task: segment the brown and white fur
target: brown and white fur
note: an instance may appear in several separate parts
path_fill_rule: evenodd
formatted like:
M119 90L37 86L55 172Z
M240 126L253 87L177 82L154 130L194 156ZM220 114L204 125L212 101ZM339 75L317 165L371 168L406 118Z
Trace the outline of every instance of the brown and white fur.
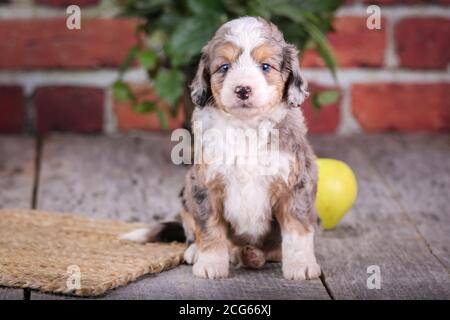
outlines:
M298 62L298 52L294 45L285 42L282 34L275 25L260 18L244 17L223 24L203 49L201 59L196 76L191 85L192 100L197 105L192 120L202 124L203 131L213 128L222 132L229 128L240 129L256 129L263 121L279 133L279 156L277 161L269 161L277 174L263 175L260 164L194 164L189 170L181 196L184 210L181 214L182 223L189 246L184 256L186 262L193 265L193 271L196 276L207 278L221 278L229 276L229 262L245 267L260 268L267 261L281 261L284 277L291 279L311 279L319 277L321 271L314 254L314 226L317 220L314 206L316 193L317 171L314 153L306 139L306 126L299 106L307 97L307 83L301 74ZM147 229L137 230L123 236L124 239L139 241L156 240L166 227L160 224ZM203 149L230 147L222 144L204 143Z

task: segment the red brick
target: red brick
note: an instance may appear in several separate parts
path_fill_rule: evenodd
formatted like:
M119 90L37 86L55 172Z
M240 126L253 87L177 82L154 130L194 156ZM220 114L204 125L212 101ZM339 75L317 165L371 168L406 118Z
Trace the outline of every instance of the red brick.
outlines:
M25 105L22 88L18 86L0 86L0 133L19 133L23 130L25 122Z
M153 131L157 130L161 130L159 119L156 113L139 113L134 111L129 103L124 102L114 101L113 108L116 115L118 129L122 131L139 130L149 130ZM134 85L132 88L133 94L137 97L139 102L146 101L157 101L157 106L163 109L168 110L168 105L161 101L153 90L150 85ZM181 103L178 107L178 112L175 118L171 117L167 110L165 113L169 129L182 128L184 121L184 109Z
M54 86L48 86L37 88L34 100L37 116L37 131L40 133L45 133L52 130L56 130L83 133L92 133L101 132L103 127L103 115L104 93L103 89L88 87Z
M331 133L335 132L339 124L340 120L339 101L335 103L328 105L322 106L319 111L314 109L312 103L312 96L315 92L323 90L335 89L337 88L328 88L312 84L309 85L310 97L301 106L303 111L308 129L309 133Z
M357 84L352 86L352 110L354 115L361 125L364 130L369 132L386 131L394 131L409 132L422 131L435 132L450 129L450 83L423 84L397 83L378 83L376 84Z
M368 4L385 5L401 5L420 4L450 4L450 0L364 0L364 3Z
M60 68L75 69L118 66L123 60L129 48L136 44L137 40L135 33L135 28L138 22L136 19L81 19L81 30L67 30L66 25L66 20L61 18L53 19L7 20L0 21L0 65L0 69L29 69Z
M70 5L76 5L80 6L95 5L99 3L99 0L34 0L34 3L40 5L44 5L60 7L66 7Z
M327 36L331 46L333 49L338 66L343 67L377 67L382 66L384 61L385 43L386 38L385 33L386 22L382 18L380 30L369 30L366 25L366 18L360 17L341 17L336 19L334 25L335 29L335 33L331 33ZM314 51L308 50L303 54L302 67L324 67L325 65L318 53Z
M396 26L395 35L397 46L397 51L401 67L431 69L442 68L446 68L450 60L450 19L435 17L429 18L411 18L400 21Z

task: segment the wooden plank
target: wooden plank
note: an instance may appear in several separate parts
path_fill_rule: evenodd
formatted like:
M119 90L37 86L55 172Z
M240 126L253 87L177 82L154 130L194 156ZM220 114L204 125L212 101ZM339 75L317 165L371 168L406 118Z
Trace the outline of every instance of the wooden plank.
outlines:
M450 135L433 135L418 134L403 136L384 136L376 138L376 144L373 137L365 137L361 142L362 147L379 173L384 179L400 204L413 222L429 246L432 252L445 266L448 272L450 268L450 164Z
M319 260L325 273L325 282L336 299L441 299L450 297L450 279L445 269L433 256L404 211L392 194L366 154L366 149L361 149L361 144L366 144L368 149L379 143L376 136L369 142L360 137L319 136L311 138L317 154L321 157L337 158L346 162L353 168L358 179L359 187L359 194L355 205L335 230L322 232L317 241ZM379 266L381 273L381 289L367 289L368 267L373 265Z
M35 172L35 142L33 138L20 136L0 136L0 208L31 208L32 203L33 187ZM9 299L23 299L24 295L22 289L15 289L0 287L0 300Z
M37 208L42 210L79 213L93 217L123 219L129 221L138 221L147 222L155 220L170 218L179 213L181 207L178 195L183 183L186 167L172 165L170 158L171 143L168 136L156 135L139 135L128 137L120 137L57 135L49 138L43 144L41 173L37 204Z
M24 299L23 289L13 289L5 287L0 287L0 301L3 300L20 300Z
M0 208L9 208L13 207L30 208L32 200L34 173L35 147L35 143L33 139L29 137L7 136L0 136Z
M38 202L38 209L66 212L76 212L90 216L114 218L129 221L138 221L149 222L153 220L169 218L181 210L178 194L183 183L187 167L173 165L170 159L171 144L167 136L147 135L111 137L74 136L61 135L50 138L44 142ZM289 298L293 299L312 298L329 299L328 295L320 280L301 282L291 282L283 280L280 265L269 265L265 271L257 272L237 270L232 278L218 281L210 281L194 278L190 266L182 266L170 271L147 277L107 294L104 299L173 299L190 298L194 299L207 298L223 299L238 298L247 299L276 298ZM62 299L66 297L31 292L31 299Z

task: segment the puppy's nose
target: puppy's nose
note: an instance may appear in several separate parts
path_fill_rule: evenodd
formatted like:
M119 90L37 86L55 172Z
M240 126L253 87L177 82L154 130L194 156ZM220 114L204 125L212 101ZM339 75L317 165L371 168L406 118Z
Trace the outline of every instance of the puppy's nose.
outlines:
M237 86L235 89L235 93L239 99L244 100L248 99L251 94L251 87L247 86Z

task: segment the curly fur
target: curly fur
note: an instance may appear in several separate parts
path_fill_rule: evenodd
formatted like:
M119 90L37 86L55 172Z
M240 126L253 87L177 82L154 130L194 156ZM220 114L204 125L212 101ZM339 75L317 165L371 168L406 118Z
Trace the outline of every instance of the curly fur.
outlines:
M291 279L304 279L317 278L321 273L314 254L314 224L317 220L314 206L317 180L317 171L314 153L306 138L307 129L299 106L308 96L306 80L301 76L296 47L286 42L276 26L260 18L244 17L224 24L204 48L197 72L191 86L192 99L197 106L191 121L202 124L203 132L197 131L194 124L194 135L202 135L205 130L212 129L224 134L228 128L239 130L256 130L263 122L268 130L258 133L258 138L267 138L271 129L278 129L279 151L277 159L272 159L270 154L263 154L274 173L269 175L263 174L261 164L217 164L204 162L192 165L186 177L185 186L181 194L184 210L181 216L189 247L185 254L185 260L193 265L194 275L209 278L220 278L229 276L229 262L245 267L259 268L267 261L282 261L284 277ZM202 151L221 150L225 153L236 146L225 143L204 142ZM235 93L241 85L251 89L249 96L244 99ZM261 64L270 64L269 71L262 71ZM220 72L222 64L228 64L228 71ZM259 146L263 150L268 144Z

